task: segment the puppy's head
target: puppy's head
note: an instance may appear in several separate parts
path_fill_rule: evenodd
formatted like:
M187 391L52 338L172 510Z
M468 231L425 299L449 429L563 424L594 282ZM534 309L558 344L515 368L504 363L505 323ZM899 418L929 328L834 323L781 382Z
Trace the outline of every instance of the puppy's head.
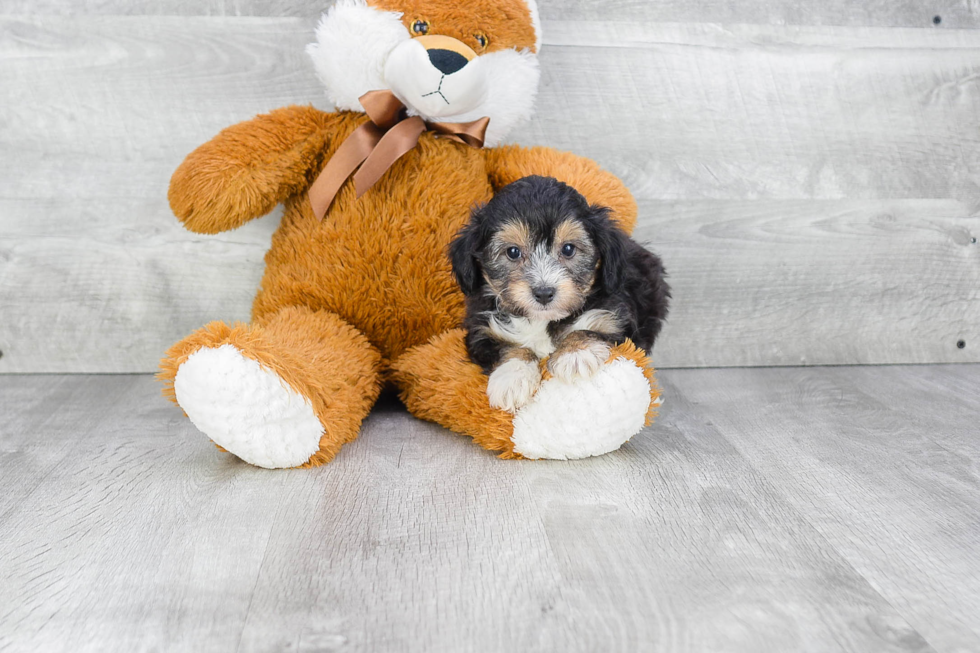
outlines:
M359 98L370 90L389 90L405 104L409 114L437 121L464 122L490 117L485 143L491 147L499 142L518 124L531 116L539 80L537 53L540 46L540 26L536 0L344 0L338 0L324 15L316 32L317 42L306 48L333 104L339 109L362 111Z
M451 244L450 252L454 273L465 295L484 293L496 298L498 310L535 320L555 321L563 319L581 309L596 286L615 287L621 284L625 261L625 234L608 219L608 209L589 205L585 198L571 187L552 178L531 176L521 179L500 190L490 202L474 211L470 222Z

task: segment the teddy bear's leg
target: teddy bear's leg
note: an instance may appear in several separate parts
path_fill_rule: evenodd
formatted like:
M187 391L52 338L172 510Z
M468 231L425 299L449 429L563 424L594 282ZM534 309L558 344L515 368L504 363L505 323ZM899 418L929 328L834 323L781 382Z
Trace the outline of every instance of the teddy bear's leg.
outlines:
M213 322L174 345L161 362L160 378L167 385L163 393L180 405L194 424L221 448L254 465L269 468L317 466L331 461L343 444L354 439L380 391L381 356L364 335L333 313L291 306L250 325L229 326L221 322Z
M469 361L465 348L463 330L453 330L437 336L427 343L410 350L393 362L394 380L399 386L403 400L413 414L469 436L486 449L499 452L503 458L522 458L578 459L614 451L652 421L660 402L660 394L647 356L630 343L614 347L607 363L593 377L568 383L552 377L545 370L543 382L530 402L514 414L490 407L486 392L487 378L478 366Z

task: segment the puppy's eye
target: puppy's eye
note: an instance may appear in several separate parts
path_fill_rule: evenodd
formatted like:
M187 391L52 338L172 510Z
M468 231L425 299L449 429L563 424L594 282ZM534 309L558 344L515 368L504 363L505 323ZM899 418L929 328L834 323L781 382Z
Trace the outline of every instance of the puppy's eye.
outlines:
M522 254L520 248L512 246L506 250L506 254L508 258L514 261L520 259Z
M576 252L576 246L570 243L565 243L561 249L561 254L567 258L571 258Z
M486 49L489 44L489 38L485 35L481 33L476 33L474 36L481 49Z
M430 27L428 22L420 19L415 21L412 26L412 30L414 34L421 35L426 35L429 31Z

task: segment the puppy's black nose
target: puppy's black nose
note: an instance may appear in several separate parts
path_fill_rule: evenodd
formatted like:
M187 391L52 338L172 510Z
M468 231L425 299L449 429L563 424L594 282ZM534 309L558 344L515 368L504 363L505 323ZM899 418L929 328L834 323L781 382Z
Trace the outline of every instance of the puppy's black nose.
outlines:
M533 289L532 293L535 299L542 305L546 305L552 301L556 293L556 289L552 287L539 287Z
M432 49L428 51L428 56L432 65L446 75L452 74L460 70L467 65L468 61L464 56L456 52L445 49Z

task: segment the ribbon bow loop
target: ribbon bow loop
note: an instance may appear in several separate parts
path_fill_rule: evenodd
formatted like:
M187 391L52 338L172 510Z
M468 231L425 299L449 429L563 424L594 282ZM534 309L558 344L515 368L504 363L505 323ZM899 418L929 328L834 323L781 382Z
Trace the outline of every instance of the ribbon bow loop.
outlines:
M405 107L391 91L369 91L360 97L359 101L370 119L376 125L386 130L390 129L403 119Z
M483 148L489 117L466 123L425 122L418 116L407 117L404 104L389 90L370 91L359 98L370 120L359 127L347 137L328 162L309 190L309 196L314 215L322 221L343 184L353 175L358 199L371 188L396 161L416 146L423 132L432 131L437 135L474 148Z

